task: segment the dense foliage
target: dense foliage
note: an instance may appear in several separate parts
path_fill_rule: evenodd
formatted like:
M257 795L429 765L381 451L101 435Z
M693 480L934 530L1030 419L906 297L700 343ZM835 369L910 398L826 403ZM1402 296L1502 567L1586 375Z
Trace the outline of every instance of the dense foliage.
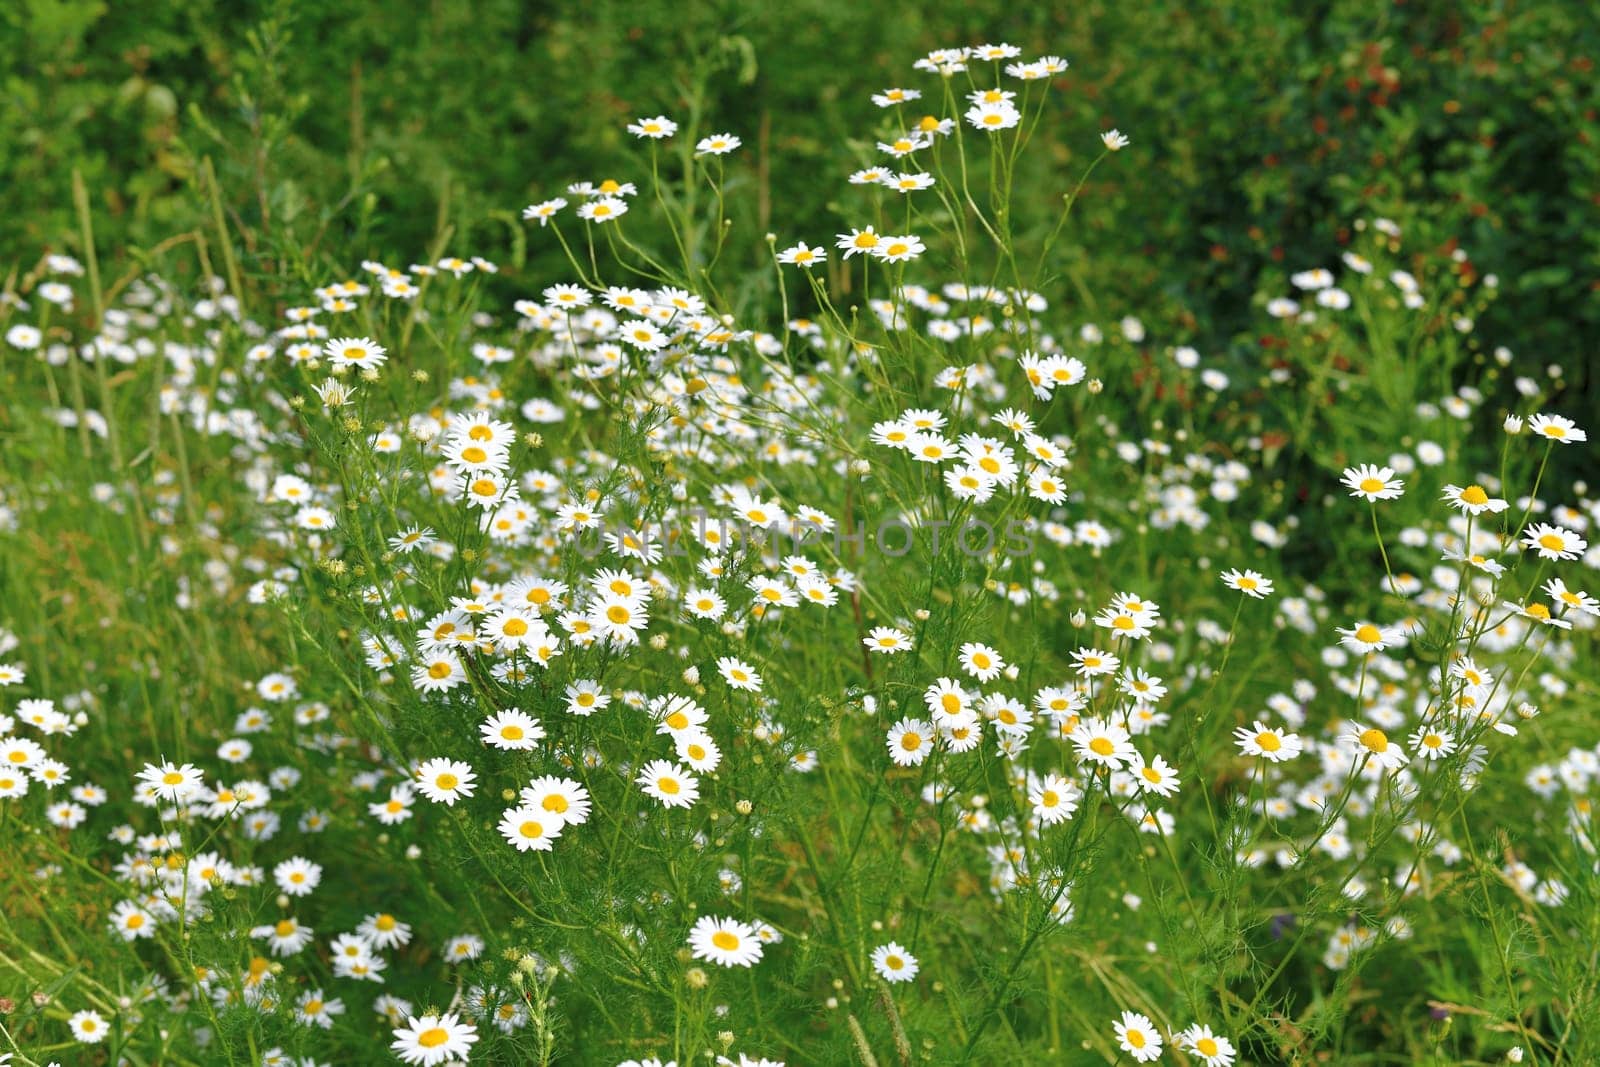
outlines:
M112 247L146 249L205 222L203 161L209 159L252 249L267 258L340 248L368 255L425 246L443 212L472 246L520 249L506 207L578 176L600 178L627 160L626 118L696 106L751 145L736 224L746 238L741 263L758 262L752 235L817 222L838 229L851 215L824 176L866 163L872 146L849 133L849 105L893 80L903 58L962 39L1007 38L1033 53L1064 52L1071 61L1038 134L1033 195L1017 204L1019 232L1050 225L1052 200L1069 187L1083 161L1076 131L1117 126L1141 131L1142 165L1098 176L1079 210L1084 239L1064 253L1097 294L1137 299L1177 335L1251 350L1249 298L1292 271L1329 258L1350 241L1348 222L1365 211L1410 219L1417 249L1455 239L1496 266L1507 296L1494 324L1567 361L1600 343L1600 150L1594 65L1600 58L1600 25L1587 4L1410 2L1238 3L1228 0L1025 6L989 0L937 8L808 0L786 5L593 3L564 9L509 0L435 0L398 19L391 3L343 3L20 0L0 11L6 106L0 114L0 180L9 191L0 248L69 247L75 242L68 177L83 170ZM548 248L532 248L539 271L556 268Z

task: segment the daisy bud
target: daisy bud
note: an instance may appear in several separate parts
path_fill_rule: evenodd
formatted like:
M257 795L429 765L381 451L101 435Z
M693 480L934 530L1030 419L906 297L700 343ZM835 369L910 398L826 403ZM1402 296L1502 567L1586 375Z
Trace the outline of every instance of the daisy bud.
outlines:
M684 670L682 677L685 683L692 686L699 684L699 671L697 665L691 665Z
M1516 712L1519 717L1525 720L1530 720L1536 717L1540 714L1540 709L1528 702L1522 702L1517 707Z
M276 904L279 909L286 909L289 907L290 901L287 895L280 893L276 898Z
M1069 620L1075 628L1080 628L1087 624L1087 614L1081 609L1076 611L1070 616Z
M1514 414L1511 414L1506 416L1503 426L1506 433L1513 436L1521 433L1523 426L1523 421L1521 417Z
M859 477L865 477L869 475L871 471L871 465L869 461L864 459L857 459L851 463L851 473Z
M650 645L653 650L660 651L664 650L667 646L668 640L665 634L656 634L651 637L650 641Z
M739 799L735 805L736 811L741 815L748 816L753 810L753 805L751 801L747 799Z
M415 860L421 857L422 851L419 846L413 844L407 847L405 854L408 860Z
M1100 379L1096 378L1090 380L1086 383L1086 387L1092 395L1098 395L1103 391L1104 385Z
M687 984L694 989L702 989L707 985L708 979L705 971L700 968L696 967L686 972L685 977Z
M1515 1046L1507 1051L1506 1058L1507 1062L1512 1063L1522 1063L1524 1056L1524 1052L1522 1046Z

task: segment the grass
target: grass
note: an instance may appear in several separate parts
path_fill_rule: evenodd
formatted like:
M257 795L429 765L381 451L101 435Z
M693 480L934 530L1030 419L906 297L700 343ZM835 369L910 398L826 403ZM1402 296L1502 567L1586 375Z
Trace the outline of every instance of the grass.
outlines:
M1093 174L1140 166L1142 147L1069 132L1081 165L1061 191L1029 185L1055 90L975 57L968 68L905 73L925 95L912 106L853 109L853 137L890 144L927 113L949 121L890 167L933 179L911 195L829 177L874 248L847 256L828 229L750 234L751 146L723 155L695 145L721 125L697 97L674 138L633 144L625 203L551 187L567 204L503 245L465 245L446 202L428 244L369 262L331 236L299 250L242 224L215 166L198 167L194 226L135 256L99 245L88 183L71 184L80 255L44 257L12 273L0 311L0 514L5 738L0 749L0 1048L19 1062L209 1063L476 1062L1103 1063L1151 1052L1185 1063L1590 1063L1597 924L1590 798L1600 762L1584 707L1596 697L1586 426L1553 419L1564 376L1476 327L1500 293L1492 272L1398 218L1354 217L1343 257L1253 294L1250 362L1184 342L1138 304L1096 315L1076 198ZM997 132L984 129L966 95L1000 86L1017 93ZM1015 226L1016 205L1049 201L1049 227ZM829 252L811 268L780 262L801 239ZM524 241L559 272L517 272Z

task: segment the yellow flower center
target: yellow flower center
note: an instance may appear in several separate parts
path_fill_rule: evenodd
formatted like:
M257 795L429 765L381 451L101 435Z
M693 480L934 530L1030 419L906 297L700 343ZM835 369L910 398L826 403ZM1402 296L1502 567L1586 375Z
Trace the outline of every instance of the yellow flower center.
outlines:
M1382 636L1381 632L1374 624L1363 624L1357 628L1354 635L1357 640L1364 643L1375 644L1381 642Z
M1487 503L1489 499L1487 492L1480 486L1475 484L1467 487L1460 493L1460 498L1464 503L1474 506L1481 506Z
M1109 756L1113 754L1115 749L1113 742L1104 737L1096 737L1090 742L1089 747L1091 751L1101 756Z
M425 1048L435 1048L445 1043L450 1038L448 1033L443 1027L434 1027L423 1031L418 1035L417 1040L420 1045Z
M1256 744L1263 752L1276 752L1282 749L1282 742L1278 735L1269 731L1264 731L1257 734L1254 739Z
M445 773L438 776L435 783L438 788L444 790L451 790L457 787L459 780L455 775L449 773Z
M1386 735L1381 729L1371 728L1360 734L1359 738L1360 744L1371 752L1380 754L1386 751L1388 747L1388 740Z
M725 930L720 930L713 934L711 940L716 947L725 951L732 951L739 947L740 942L738 936Z

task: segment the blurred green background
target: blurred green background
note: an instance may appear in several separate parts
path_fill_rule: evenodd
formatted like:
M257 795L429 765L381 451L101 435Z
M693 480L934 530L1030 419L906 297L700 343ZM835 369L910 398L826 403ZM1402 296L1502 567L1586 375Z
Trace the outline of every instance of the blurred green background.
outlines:
M202 159L211 159L249 270L268 272L286 258L328 259L352 270L365 255L409 261L424 256L442 213L456 228L450 250L506 260L535 288L568 275L556 249L516 219L521 207L583 179L649 180L625 122L660 111L684 120L690 98L707 101L700 131L726 128L745 139L730 180L743 186L732 254L759 263L766 230L815 242L861 219L858 195L842 178L869 159L881 115L866 96L892 84L936 90L911 62L933 47L1001 40L1070 59L1021 187L1038 191L1038 203L1018 205L1018 226L1042 226L1099 146L1094 134L1113 125L1133 135L1134 146L1096 173L1075 216L1072 271L1090 284L1055 298L1111 320L1136 309L1167 339L1241 344L1252 300L1283 288L1287 272L1332 261L1356 218L1388 215L1406 227L1408 247L1446 254L1457 240L1477 270L1498 273L1503 294L1485 325L1521 353L1541 352L1581 377L1600 337L1600 170L1594 65L1600 54L1600 14L1585 0L1466 4L1428 0L1149 0L1028 5L999 0L898 4L832 0L763 4L650 0L560 5L504 0L302 3L237 0L9 0L0 7L0 184L0 272L28 266L42 249L74 250L71 170L82 170L96 211L97 244L132 263L160 241L207 223Z

